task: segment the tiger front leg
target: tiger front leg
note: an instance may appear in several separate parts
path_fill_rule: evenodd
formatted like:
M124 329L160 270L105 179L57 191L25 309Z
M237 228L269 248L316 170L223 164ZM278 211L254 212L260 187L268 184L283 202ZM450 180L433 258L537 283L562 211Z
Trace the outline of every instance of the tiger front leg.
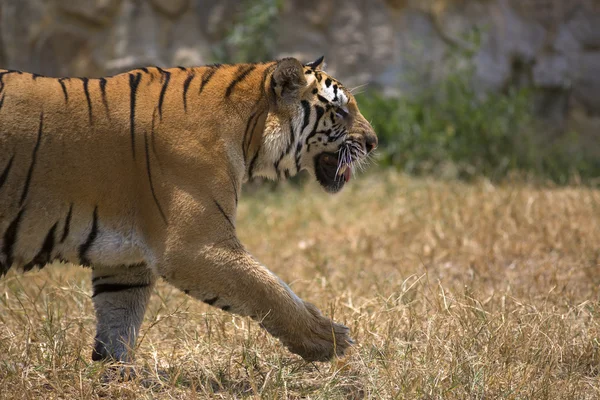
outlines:
M161 275L168 281L188 294L206 303L226 311L253 318L272 335L277 338L292 352L299 355L308 361L326 361L336 356L342 356L347 348L353 343L350 337L348 328L327 318L313 305L302 300L284 283L274 274L259 263L240 246L209 246L191 254L191 249L180 249L167 255Z

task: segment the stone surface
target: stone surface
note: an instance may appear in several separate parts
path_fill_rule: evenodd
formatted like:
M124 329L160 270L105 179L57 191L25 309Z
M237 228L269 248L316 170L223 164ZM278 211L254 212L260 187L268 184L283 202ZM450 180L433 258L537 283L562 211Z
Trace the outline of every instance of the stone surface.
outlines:
M121 0L54 0L56 4L57 9L66 14L74 17L83 19L87 23L94 25L104 25L110 22L112 18L117 12L120 6Z
M448 54L455 48L471 48L464 36L477 26L483 43L474 58L480 90L502 90L510 83L519 82L537 87L545 113L562 123L571 115L596 117L600 111L600 0L283 0L284 6L276 25L277 39L276 57L292 55L306 61L325 54L330 71L352 87L367 83L394 93L409 95L442 76L447 70ZM241 2L234 0L0 0L0 66L53 75L105 75L144 65L195 65L220 61L214 58L235 21Z
M188 9L190 4L190 0L149 0L151 4L155 7L157 11L163 13L168 16L174 18L181 16Z

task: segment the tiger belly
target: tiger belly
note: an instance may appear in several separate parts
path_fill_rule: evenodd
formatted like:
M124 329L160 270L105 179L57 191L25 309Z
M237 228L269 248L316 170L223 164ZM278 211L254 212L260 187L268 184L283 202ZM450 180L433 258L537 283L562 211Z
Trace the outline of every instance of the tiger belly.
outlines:
M46 265L54 261L68 262L92 267L97 266L108 266L137 265L147 261L145 256L147 252L141 240L134 235L126 236L119 232L103 229L90 230L78 235L72 235L66 240L61 243L60 232L54 227L47 232L38 232L38 240L31 240L32 234L27 235L29 240L20 240L18 236L6 235L0 239L0 276L6 273L12 267L25 272L37 267L41 269Z

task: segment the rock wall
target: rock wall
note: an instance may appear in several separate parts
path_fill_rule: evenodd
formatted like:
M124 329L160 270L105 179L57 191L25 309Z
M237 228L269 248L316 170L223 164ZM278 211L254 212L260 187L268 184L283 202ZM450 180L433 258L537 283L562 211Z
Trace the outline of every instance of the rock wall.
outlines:
M277 22L277 56L293 55L307 61L325 53L330 70L350 85L369 83L393 90L410 91L425 81L443 73L446 53L455 47L466 48L472 45L462 38L474 26L482 27L483 43L475 58L481 88L501 90L513 82L526 82L538 88L541 94L540 110L543 115L562 124L574 116L595 127L594 122L600 114L600 0L284 0L284 8ZM0 66L56 76L73 75L101 76L143 65L199 65L213 61L214 49L221 44L242 2L231 0L0 0Z

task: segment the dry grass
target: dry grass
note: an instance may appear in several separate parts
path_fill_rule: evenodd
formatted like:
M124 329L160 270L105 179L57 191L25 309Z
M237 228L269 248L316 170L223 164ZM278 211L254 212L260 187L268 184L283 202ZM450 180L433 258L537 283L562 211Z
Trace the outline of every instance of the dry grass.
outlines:
M475 185L414 180L390 172L373 175L352 183L341 194L331 197L312 186L303 189L289 188L273 193L262 191L244 199L239 208L239 235L253 253L291 285L296 292L351 328L357 343L348 357L333 363L308 364L290 353L252 322L202 305L161 281L155 291L136 353L137 380L102 383L105 366L90 361L94 324L88 269L60 266L22 276L11 273L0 282L0 396L4 398L226 398L251 396L269 398L427 398L591 399L600 397L600 192L584 188L540 190L529 187L493 187L484 183Z

